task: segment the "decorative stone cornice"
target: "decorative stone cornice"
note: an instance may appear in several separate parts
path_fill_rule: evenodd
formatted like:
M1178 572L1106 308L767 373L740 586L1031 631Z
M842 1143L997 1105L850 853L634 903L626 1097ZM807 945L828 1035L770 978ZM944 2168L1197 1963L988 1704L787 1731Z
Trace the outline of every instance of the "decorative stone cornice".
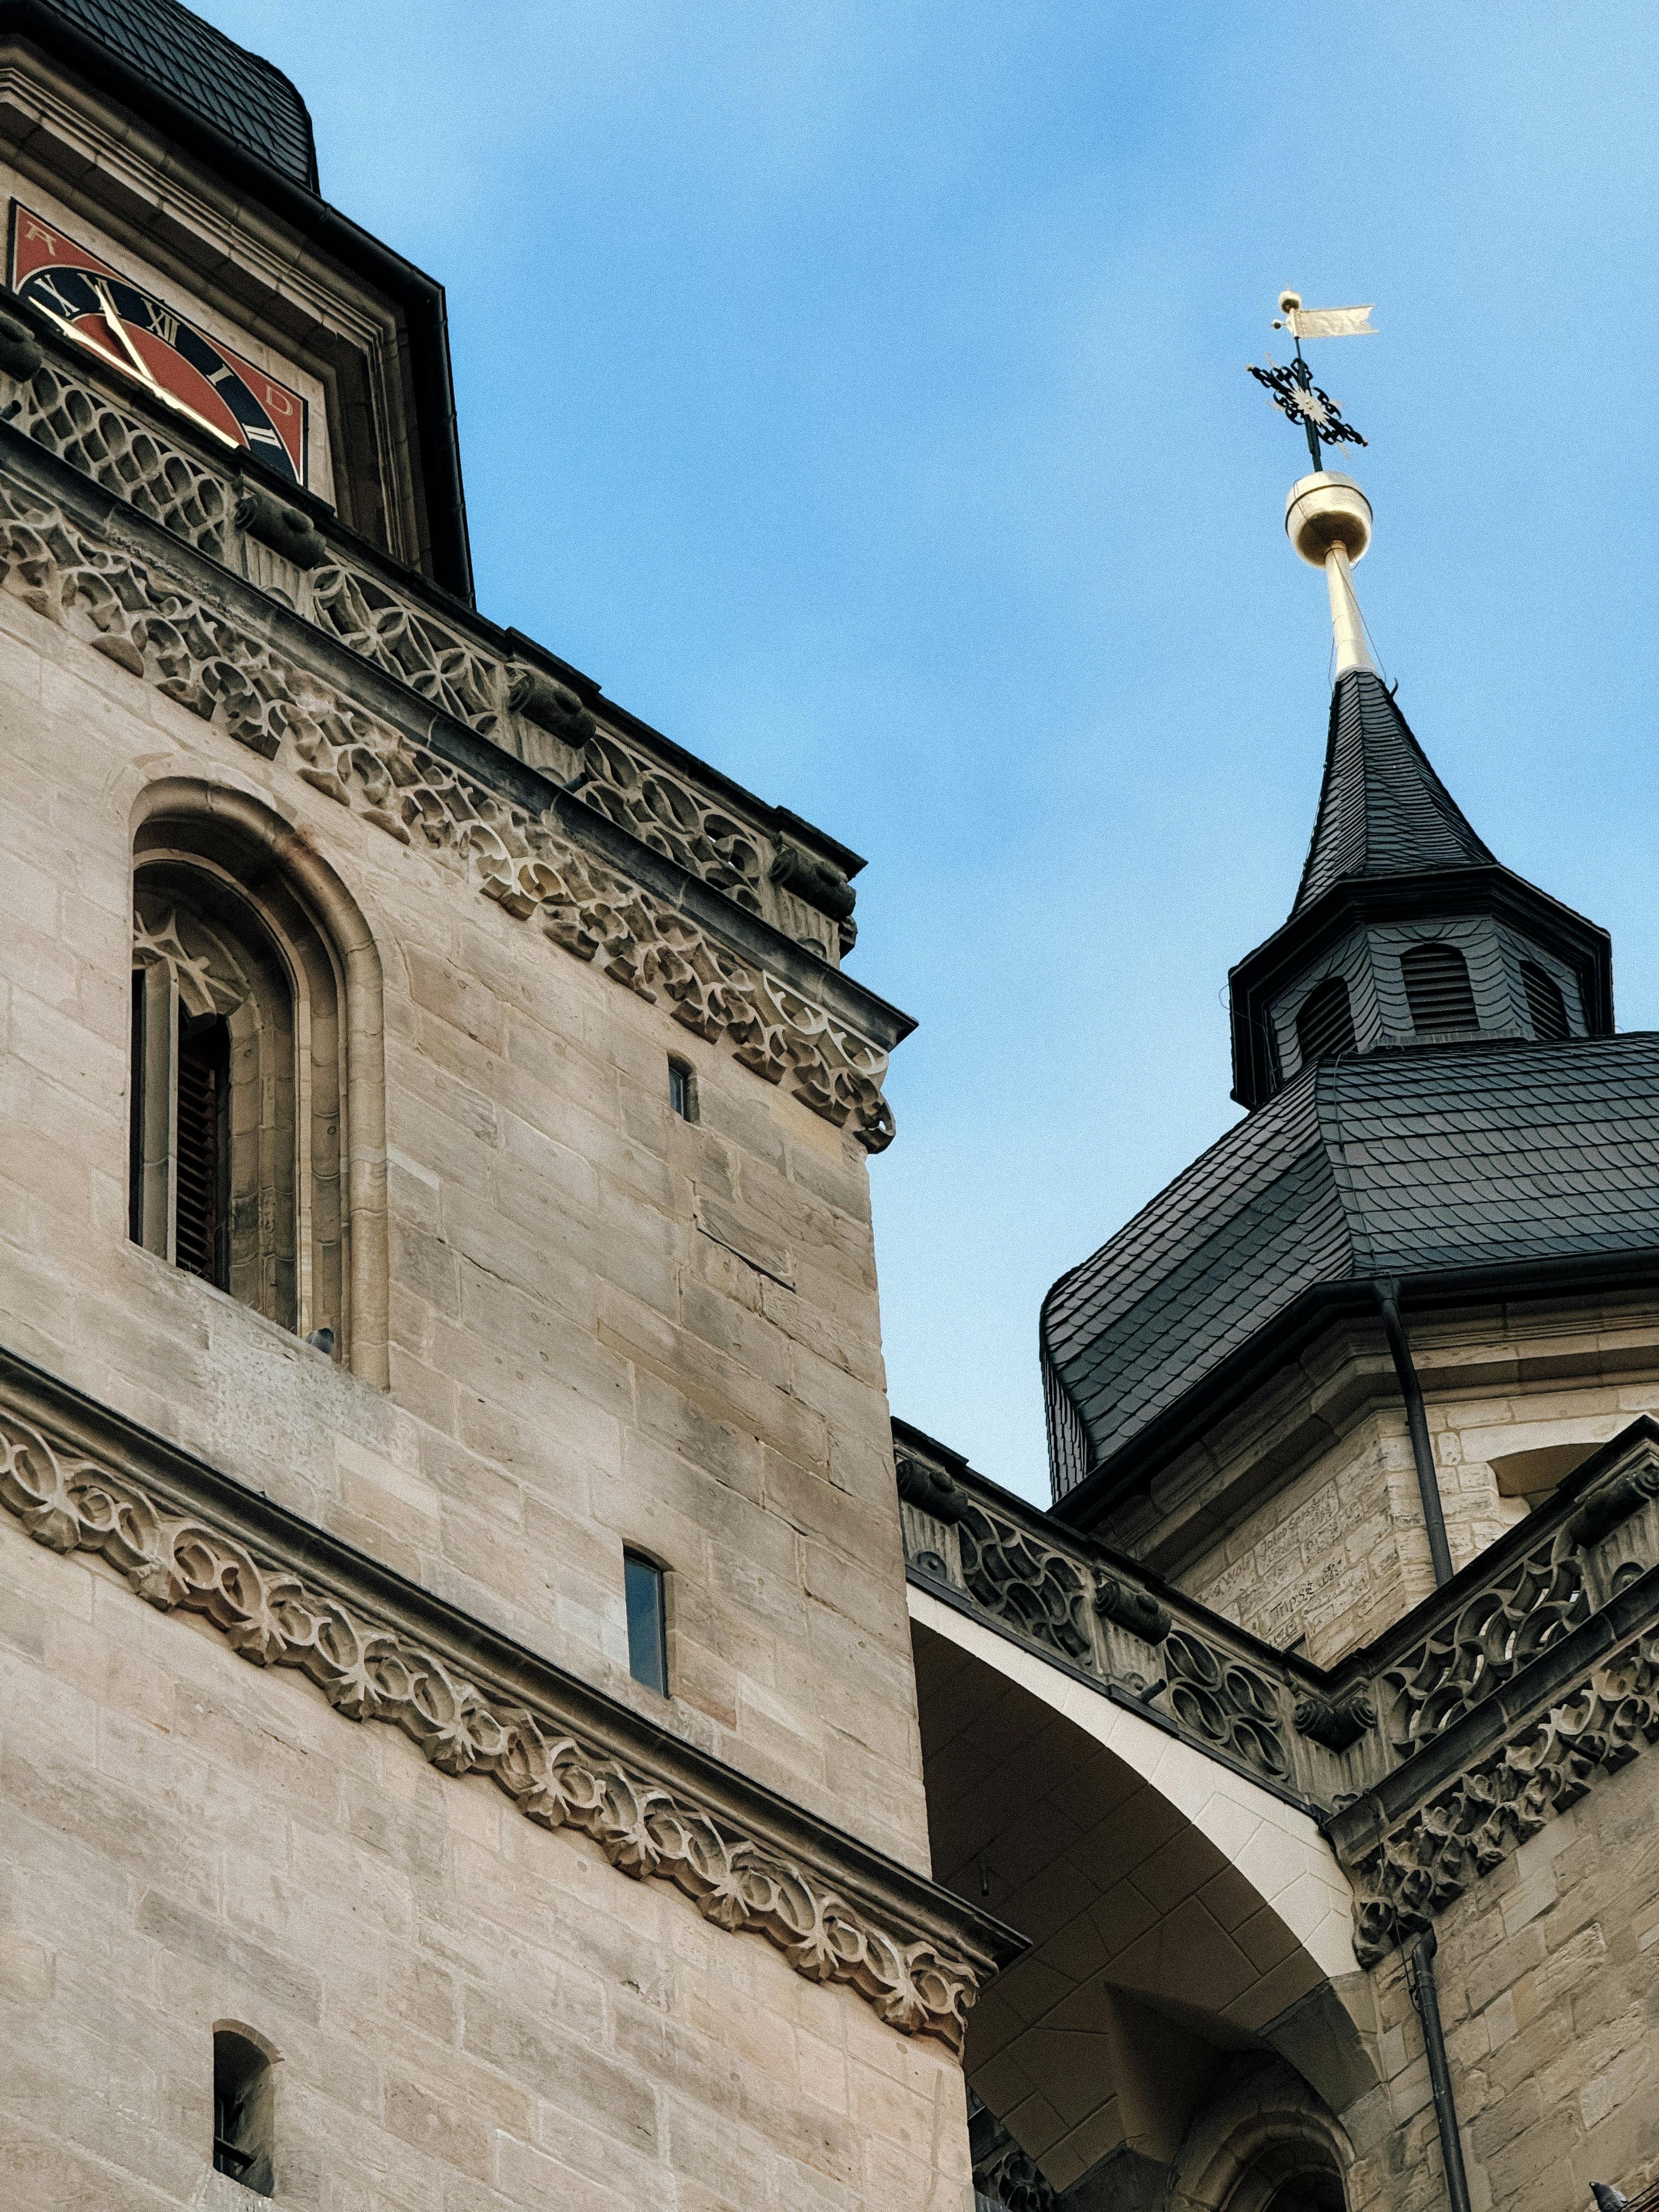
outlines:
M769 806L604 699L592 685L515 632L506 632L393 563L378 561L317 501L298 493L283 501L217 447L123 384L118 398L106 386L112 377L22 301L0 324L0 380L9 394L0 418L186 544L221 562L416 696L515 759L533 760L630 836L834 965L854 940L854 854L783 810Z
M918 1432L896 1426L898 1484L910 1579L1155 1721L1316 1814L1355 1889L1355 1952L1367 1966L1417 1931L1548 1820L1659 1736L1659 1422L1642 1415L1577 1471L1551 1500L1374 1642L1328 1672L1262 1644L1127 1560L1003 1492Z
M486 1777L538 1826L581 1831L625 1875L673 1883L720 1928L763 1936L804 1978L852 1989L894 2028L961 2045L966 2013L981 1984L1020 1947L1018 1938L942 1891L647 1724L624 1708L178 1450L100 1410L11 1356L0 1353L0 1503L34 1540L62 1553L94 1553L153 1607L201 1613L249 1663L297 1668L344 1717L396 1725L446 1775Z
M744 957L669 899L605 866L563 830L556 804L541 811L501 796L227 615L164 568L71 516L61 503L8 476L0 481L0 587L263 757L290 759L302 780L405 845L422 844L463 868L477 890L648 1002L662 1002L679 1024L726 1049L765 1080L779 1085L874 1152L892 1140L893 1120L880 1087L888 1052L761 961ZM409 633L394 623L383 627L383 641Z
M1367 1966L1425 1928L1471 1885L1587 1792L1595 1781L1628 1762L1646 1745L1659 1741L1659 1634L1650 1628L1574 1683L1567 1697L1526 1721L1493 1751L1474 1758L1369 1850L1351 1841L1340 1854L1355 1884L1355 1952ZM1650 1610L1659 1599L1659 1592L1650 1592Z

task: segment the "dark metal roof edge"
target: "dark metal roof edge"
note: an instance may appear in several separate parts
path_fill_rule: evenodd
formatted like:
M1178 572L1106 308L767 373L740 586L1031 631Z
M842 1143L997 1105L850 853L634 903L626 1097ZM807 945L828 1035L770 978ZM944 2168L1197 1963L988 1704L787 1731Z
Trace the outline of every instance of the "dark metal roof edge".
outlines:
M1614 1024L1611 933L1496 861L1483 866L1340 878L1235 964L1228 973L1235 1101L1252 1112L1278 1093L1261 1063L1255 1028L1261 1006L1297 968L1316 959L1352 928L1370 922L1419 918L1489 906L1504 921L1533 927L1577 967L1584 988L1586 1024L1591 1036L1613 1034Z
M1256 1388L1269 1369L1282 1363L1331 1322L1347 1316L1377 1315L1372 1278L1369 1275L1338 1283L1310 1285L1244 1345L1193 1383L1176 1401L1053 1502L1052 1513L1068 1526L1087 1530L1094 1519L1127 1496L1147 1489L1166 1464ZM1553 1291L1610 1288L1659 1279L1659 1247L1639 1247L1623 1251L1548 1257L1414 1274L1396 1274L1402 1307L1475 1304L1492 1299L1535 1299Z
M235 140L197 111L135 70L40 0L0 0L0 36L15 35L68 61L95 87L109 91L137 113L253 193L350 269L382 289L406 310L423 496L432 541L434 580L470 607L474 592L443 286L330 204Z
M414 1626L423 1642L440 1652L459 1650L505 1686L545 1683L598 1734L628 1748L647 1765L681 1774L696 1794L729 1803L781 1840L793 1828L805 1832L832 1862L840 1861L869 1901L899 1901L906 1912L955 1933L968 1931L1000 1965L1029 1948L1026 1938L946 1888L669 1730L656 1726L621 1700L194 1454L107 1405L4 1344L0 1344L0 1380L21 1385L69 1425L113 1439L118 1449L143 1463L146 1479L194 1507L205 1499L249 1529L278 1559L301 1565L321 1584Z

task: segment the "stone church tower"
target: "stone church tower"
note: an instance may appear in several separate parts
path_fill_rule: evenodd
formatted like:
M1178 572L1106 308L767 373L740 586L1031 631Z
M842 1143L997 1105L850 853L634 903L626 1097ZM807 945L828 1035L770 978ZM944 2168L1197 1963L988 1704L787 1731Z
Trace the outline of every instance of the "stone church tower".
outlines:
M1501 865L1447 793L1367 654L1350 580L1371 527L1358 487L1320 468L1291 494L1291 539L1329 578L1339 653L1317 823L1291 915L1231 976L1237 1126L1049 1295L1041 1322L1055 1494L1040 1512L887 1412L866 1170L893 1132L881 1079L908 1021L848 973L857 856L686 754L547 648L474 609L441 289L320 198L308 117L289 82L168 0L0 0L0 175L7 210L0 410L0 2212L1591 2212L1591 2185L1659 2197L1659 1039L1615 1033L1607 935Z
M846 974L857 856L684 753L545 647L474 611L441 289L320 198L308 117L294 86L168 0L9 0L0 7L0 167L10 254L0 331L0 2202L8 2212L276 2203L337 2212L963 2206L970 2189L960 2045L966 2006L1015 1939L931 1878L899 1522L878 1341L866 1163L891 1136L881 1075L908 1020Z

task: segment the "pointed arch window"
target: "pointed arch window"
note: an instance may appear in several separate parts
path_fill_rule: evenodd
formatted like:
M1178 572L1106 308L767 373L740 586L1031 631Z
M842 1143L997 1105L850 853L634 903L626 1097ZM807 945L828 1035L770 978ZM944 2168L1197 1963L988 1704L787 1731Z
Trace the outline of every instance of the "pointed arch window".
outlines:
M1480 1026L1466 959L1457 946L1441 941L1413 945L1401 955L1401 967L1413 1028L1417 1033L1475 1030Z
M129 1225L134 1241L380 1382L385 1379L384 1091L379 965L366 929L339 885L274 817L234 795L179 785L175 806L158 803L135 836Z
M1555 979L1534 962L1522 962L1520 971L1534 1036L1538 1041L1553 1043L1567 1041L1571 1034L1563 994Z
M1316 986L1304 1002L1297 1015L1296 1026L1301 1064L1304 1066L1356 1048L1356 1036L1347 984L1341 976L1330 976Z

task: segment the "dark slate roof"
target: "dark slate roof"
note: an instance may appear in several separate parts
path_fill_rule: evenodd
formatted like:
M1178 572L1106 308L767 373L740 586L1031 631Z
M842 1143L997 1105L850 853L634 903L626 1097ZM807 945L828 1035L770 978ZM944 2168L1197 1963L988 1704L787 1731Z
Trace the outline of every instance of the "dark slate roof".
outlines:
M1340 1290L1382 1276L1414 1277L1659 1249L1659 1034L1637 1034L1564 1043L1431 1048L1332 1060L1308 1071L1231 1131L1094 1255L1057 1283L1045 1303L1041 1332L1052 1395L1076 1439L1072 1450L1057 1437L1054 1460L1057 1492L1127 1449L1309 1291Z
M318 179L311 122L306 106L291 82L267 61L246 51L173 0L36 0L40 15L57 18L110 55L125 70L153 85L295 183L316 191Z
M1333 690L1325 769L1316 824L1293 914L1299 913L1337 882L1346 878L1408 873L1493 863L1493 856L1473 830L1437 775L1386 686L1371 671L1348 671Z

